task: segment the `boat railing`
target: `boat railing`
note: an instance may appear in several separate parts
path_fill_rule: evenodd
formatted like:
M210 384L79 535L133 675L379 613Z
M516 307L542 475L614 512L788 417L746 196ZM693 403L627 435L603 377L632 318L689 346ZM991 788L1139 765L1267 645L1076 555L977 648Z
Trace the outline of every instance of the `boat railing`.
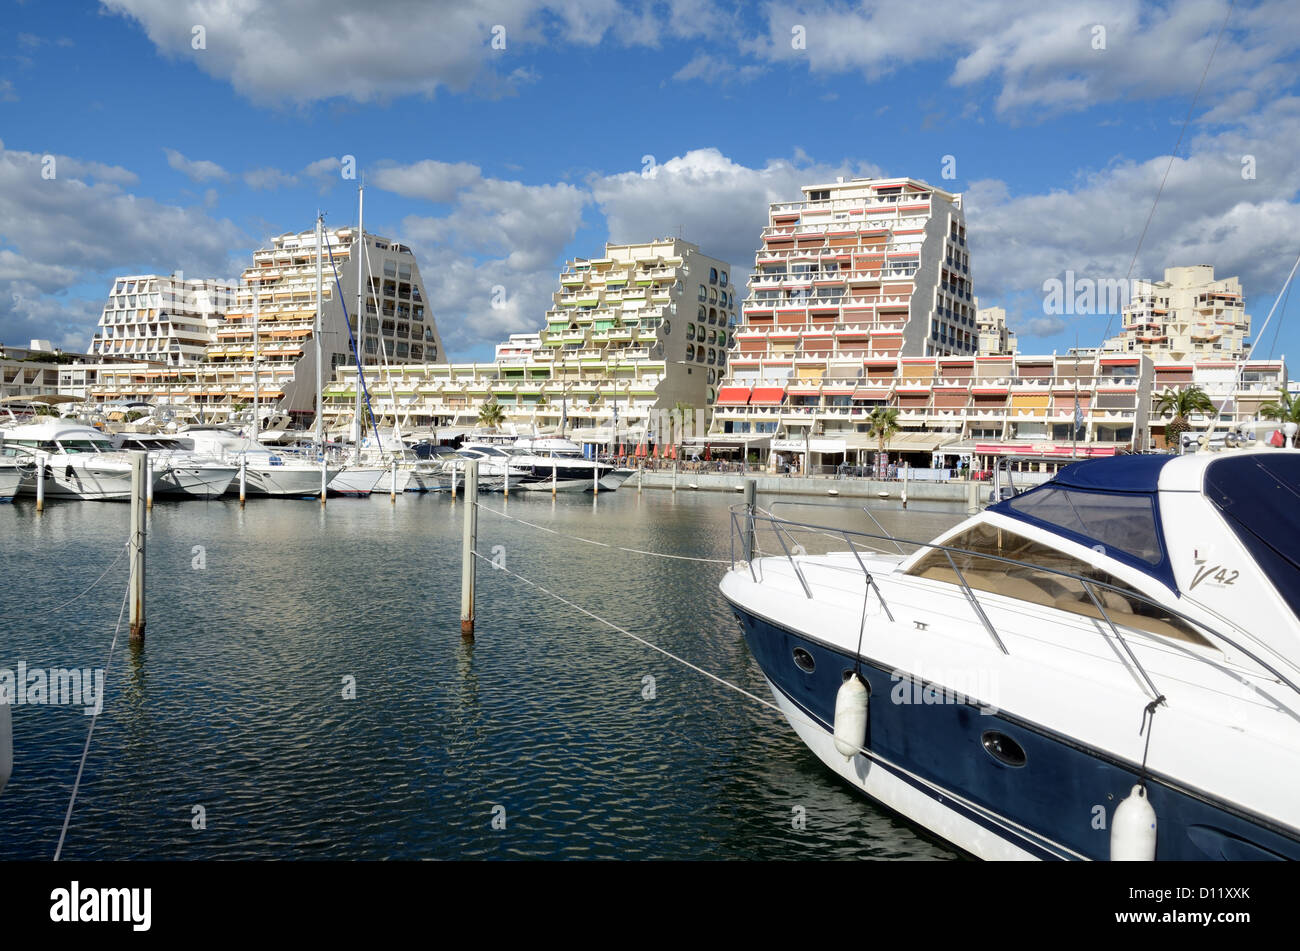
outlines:
M1216 642L1234 649L1300 696L1300 685L1236 638L1134 589L1064 569L953 546L900 538L884 530L872 514L867 512L881 533L789 519L743 503L731 506L731 567L747 569L755 583L762 583L758 559L764 555L758 541L764 528L777 540L781 555L790 565L807 599L812 600L815 594L800 561L810 554L799 539L828 538L844 542L864 577L864 619L867 599L874 594L891 623L895 616L861 553L884 554L884 542L894 546L905 560L921 550L942 553L975 617L1003 655L1010 652L958 561L966 561L967 570L976 559L999 566L1004 574L1014 569L1027 569L1078 585L1097 615L1081 614L1101 621L1139 675L1155 700L1164 696L1138 658L1115 617L1119 609L1106 607L1108 592L1150 611L1153 618L1177 621L1210 643ZM843 513L854 509L832 503L792 502L784 503L835 508Z

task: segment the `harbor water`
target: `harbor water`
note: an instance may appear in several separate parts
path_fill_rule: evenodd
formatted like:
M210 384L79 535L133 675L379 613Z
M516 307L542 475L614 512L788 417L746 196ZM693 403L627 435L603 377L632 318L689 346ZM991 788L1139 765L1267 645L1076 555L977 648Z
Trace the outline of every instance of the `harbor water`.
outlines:
M62 854L66 859L423 859L496 858L764 859L953 858L955 853L873 806L824 769L778 714L540 591L540 587L761 697L771 697L716 586L731 552L729 508L738 496L646 490L627 485L619 492L565 497L483 496L478 549L507 570L479 562L476 641L462 642L458 615L463 501L432 495L329 502L274 500L156 503L149 516L147 630L143 646L131 646L122 627ZM39 516L30 500L0 507L0 670L105 667L128 574L123 556L89 594L72 601L119 555L127 538L128 505L111 503L53 503ZM0 858L47 859L54 855L91 721L81 705L14 705L14 772L0 800ZM955 507L881 504L872 510L889 531L924 540L963 517ZM872 531L861 509L848 502L839 511L782 509L781 514ZM584 543L572 535L632 548L716 561L663 559ZM557 535L485 511L502 508Z

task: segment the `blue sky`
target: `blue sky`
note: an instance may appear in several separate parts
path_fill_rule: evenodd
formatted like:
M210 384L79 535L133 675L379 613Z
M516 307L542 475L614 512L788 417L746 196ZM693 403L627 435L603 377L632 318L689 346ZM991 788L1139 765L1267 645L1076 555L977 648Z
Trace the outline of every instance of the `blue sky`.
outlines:
M87 344L113 274L182 270L193 276L234 276L271 234L308 229L318 207L337 225L356 220L356 183L340 178L339 158L351 154L367 179L366 226L414 247L443 337L454 359L484 358L506 333L538 329L564 259L597 254L605 240L643 240L679 233L747 273L769 201L795 199L800 184L864 174L911 175L966 195L975 287L983 305L1004 305L1028 352L1098 343L1109 317L1046 315L1043 283L1054 278L1124 278L1166 168L1170 173L1132 275L1158 278L1165 266L1206 263L1241 278L1257 331L1300 248L1299 74L1300 3L1239 3L1231 12L1171 169L1169 160L1229 6L1214 0L1163 5L1121 0L1079 4L1006 0L864 3L565 2L417 3L218 3L213 0L114 0L100 4L0 2L0 343L44 337L71 348ZM1263 336L1257 355L1300 354L1298 295ZM941 178L944 156L955 158L956 179ZM497 285L506 288L506 307L491 305ZM40 175L46 155L54 158L55 178Z

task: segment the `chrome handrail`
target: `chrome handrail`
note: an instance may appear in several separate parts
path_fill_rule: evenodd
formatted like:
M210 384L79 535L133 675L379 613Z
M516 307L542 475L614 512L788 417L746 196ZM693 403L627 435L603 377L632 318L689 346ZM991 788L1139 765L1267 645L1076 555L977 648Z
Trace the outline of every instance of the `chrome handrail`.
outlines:
M755 513L752 517L754 522L767 521L779 537L782 530L793 540L792 528L841 537L853 549L852 538L878 539L934 551L944 551L950 559L954 553L1020 568L1029 568L1048 574L1070 579L1080 584L1096 602L1094 589L1109 590L1123 597L1141 602L1171 617L1176 618L1241 653L1299 696L1300 688L1293 680L1237 640L1173 607L1158 601L1134 589L1083 576L1067 570L932 542L922 542L838 527L783 519L775 515L762 515ZM1134 664L1141 670L1141 666L1108 614L1099 606L1102 618L1116 635ZM795 570L807 596L812 599L811 590L805 577L782 540L782 547ZM875 586L874 580L859 556L858 560L868 584ZM1142 671L1148 687L1159 696L1149 677ZM760 583L751 560L750 567L755 583ZM979 610L978 598L971 589L969 595ZM733 511L744 508L740 505L730 507ZM962 578L963 587L969 589Z

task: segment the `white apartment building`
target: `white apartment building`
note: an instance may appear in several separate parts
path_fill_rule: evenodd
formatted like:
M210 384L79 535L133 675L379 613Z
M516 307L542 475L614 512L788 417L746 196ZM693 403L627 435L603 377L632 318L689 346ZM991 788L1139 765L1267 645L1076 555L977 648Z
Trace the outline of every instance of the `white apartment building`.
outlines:
M132 275L115 278L91 345L91 353L111 358L148 360L175 367L200 361L214 338L215 331L234 299L235 282L207 279L185 279L179 271L169 275Z
M677 237L643 243L605 246L602 257L570 260L561 271L544 328L537 334L516 334L496 348L496 362L394 368L371 381L372 409L382 425L396 421L405 426L467 431L475 426L480 405L494 399L504 410L507 423L540 430L564 429L571 437L603 443L612 440L615 418L619 432L655 430L655 414L674 409L680 402L701 411L712 402L726 366L729 330L738 321L738 305L728 263L703 254L697 246ZM326 387L327 415L339 417L352 412L354 370L340 367L334 383Z
M772 203L743 308L745 336L736 355L748 364L761 353L762 375L780 380L782 365L790 379L834 366L837 371L867 355L939 356L973 354L977 346L976 317L962 198L912 178L862 179L802 187L802 201Z
M1166 268L1164 281L1136 281L1131 301L1123 310L1121 333L1104 341L1103 350L1146 353L1156 358L1167 358L1178 362L1196 359L1240 360L1246 355L1251 318L1244 312L1244 299L1240 282L1235 276L1216 281L1211 264Z
M977 298L975 301L976 309L977 353L982 356L998 356L1014 354L1017 350L1017 338L1015 332L1006 327L1006 309L999 307L979 308Z
M317 240L314 230L274 237L270 247L255 251L252 266L246 269L200 363L154 370L101 371L99 384L92 388L92 399L139 399L164 402L219 420L257 399L304 418L314 413L316 382L315 340ZM355 366L354 346L360 348L364 364L444 363L442 345L413 253L408 247L367 232L363 247L355 227L324 230L324 245L320 250L324 278L320 302L323 375L327 381L339 365ZM363 333L357 333L357 292L365 262Z

